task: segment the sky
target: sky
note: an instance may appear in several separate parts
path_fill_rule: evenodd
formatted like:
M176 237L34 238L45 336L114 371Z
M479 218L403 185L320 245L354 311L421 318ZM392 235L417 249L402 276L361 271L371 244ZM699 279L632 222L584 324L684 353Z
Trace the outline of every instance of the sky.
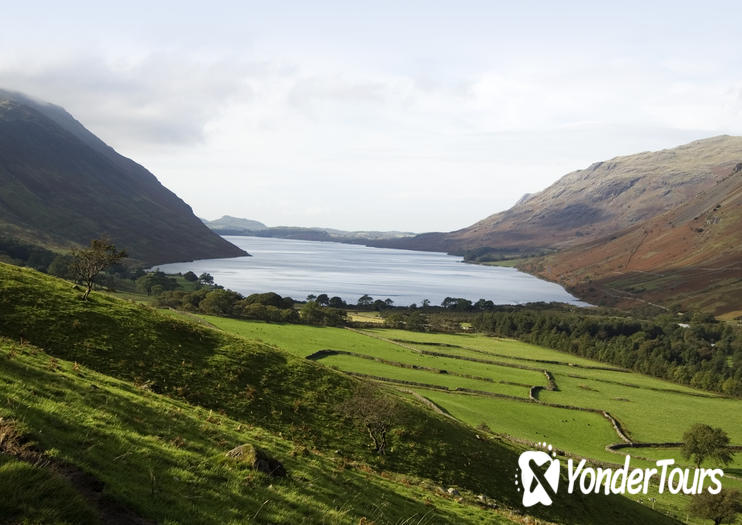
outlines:
M2 2L3 29L0 33L0 88L19 91L62 106L105 142L149 169L203 218L214 219L225 214L259 220L269 225L319 226L353 230L452 231L512 206L523 194L542 190L569 172L615 156L660 149L719 134L742 134L742 5L738 2L560 2L449 1L177 2L70 2Z

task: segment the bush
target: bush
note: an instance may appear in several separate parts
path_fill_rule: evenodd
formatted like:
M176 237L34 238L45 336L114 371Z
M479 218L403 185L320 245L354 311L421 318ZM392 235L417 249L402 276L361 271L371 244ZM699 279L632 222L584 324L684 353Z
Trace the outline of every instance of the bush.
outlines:
M320 306L316 301L308 301L301 310L301 320L307 324L317 326L342 326L346 323L347 315L346 311L333 308Z
M235 303L243 297L236 292L221 289L209 291L200 303L198 308L203 312L209 314L225 316L231 316L235 315Z

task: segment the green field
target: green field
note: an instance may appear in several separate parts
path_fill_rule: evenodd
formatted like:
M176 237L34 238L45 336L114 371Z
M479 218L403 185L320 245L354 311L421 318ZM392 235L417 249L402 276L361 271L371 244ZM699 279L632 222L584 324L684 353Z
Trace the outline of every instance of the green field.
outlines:
M513 475L523 445L478 431L466 423L432 411L428 403L391 383L377 392L396 407L386 455L375 454L365 429L342 406L355 396L361 381L304 357L321 349L338 348L377 358L350 357L347 366L360 369L359 362L400 373L421 373L456 384L458 378L493 388L516 389L524 396L526 387L404 367L403 359L416 360L423 354L350 330L247 323L213 318L194 320L193 314L173 313L95 291L87 302L66 282L26 269L0 264L0 479L0 517L12 523L109 523L105 510L122 506L137 517L160 523L357 523L368 520L377 524L488 523L520 520L523 512ZM574 495L527 511L529 516L560 523L670 523L663 516L625 497ZM248 464L226 458L228 450L245 443L258 447L285 465L289 478L272 478ZM525 373L542 382L543 373L504 366L492 370L493 378ZM486 495L498 508L483 507L477 495ZM241 338L226 332L227 328L243 332ZM377 360L395 357L396 366Z
M530 442L547 441L566 453L612 463L621 463L625 454L608 451L605 447L622 441L609 420L598 412L607 411L615 418L633 442L678 442L689 427L698 422L723 427L735 445L742 445L742 400L726 398L553 350L516 341L471 334L434 334L385 329L353 330L280 325L205 317L212 325L250 339L258 339L304 357L321 350L341 350L372 357L376 360L350 355L328 355L316 361L347 372L389 379L389 385L412 389L457 419L476 428L487 428L496 434ZM695 523L685 512L688 498L655 493L656 505L668 514ZM658 450L684 464L677 449L657 449L642 448L633 450L636 466L651 466L640 458L659 459ZM552 374L559 390L540 390L537 402L528 402L528 385L547 386L544 368ZM742 454L738 454L726 473L725 486L740 487L739 470ZM519 397L521 401L455 391L457 386ZM525 385L487 382L452 374L460 374ZM445 388L399 385L403 380ZM433 370L403 368L400 363Z
M356 516L383 517L390 521L427 516L448 521L477 522L508 521L503 517L470 505L461 505L430 490L420 481L408 476L406 484L348 466L341 456L297 447L296 443L222 415L162 396L59 359L50 368L50 356L37 348L0 338L0 358L4 359L0 382L5 401L0 409L0 418L11 419L34 436L35 446L47 450L46 457L83 467L106 485L106 492L139 513L165 523L242 523L247 514L272 522L293 523L344 523ZM66 480L0 454L0 511L5 501L20 499L16 492L28 501L24 515L33 517L40 522L96 523L95 515ZM226 461L223 454L231 445L255 442L283 462L293 479L278 482L237 462ZM20 510L8 508L3 514L4 520ZM425 500L433 502L436 511L430 513Z

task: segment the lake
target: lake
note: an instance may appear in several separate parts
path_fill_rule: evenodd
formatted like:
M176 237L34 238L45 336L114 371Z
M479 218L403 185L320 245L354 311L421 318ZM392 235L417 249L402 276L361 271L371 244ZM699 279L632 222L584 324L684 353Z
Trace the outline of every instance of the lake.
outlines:
M558 301L585 306L557 284L542 280L512 268L475 265L464 263L462 258L439 253L377 248L349 244L239 236L225 236L229 241L250 253L252 257L213 259L159 265L162 272L173 273L192 271L197 274L208 272L214 277L216 283L245 295L271 291L303 301L309 294L339 296L351 304L366 293L376 299L391 298L397 306L419 303L428 298L433 305L439 305L445 297L460 297L475 301L481 298L492 300L495 304L517 304L541 301Z

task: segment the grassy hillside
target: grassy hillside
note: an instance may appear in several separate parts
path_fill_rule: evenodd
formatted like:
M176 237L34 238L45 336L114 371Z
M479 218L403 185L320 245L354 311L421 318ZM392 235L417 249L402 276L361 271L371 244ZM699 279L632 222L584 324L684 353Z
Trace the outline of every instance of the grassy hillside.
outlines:
M32 100L19 94L0 90L0 237L10 237L53 248L87 244L92 239L107 235L121 248L126 249L132 258L151 264L188 260L197 258L239 256L245 253L210 231L192 212L190 207L165 187L147 170L133 161L120 155L87 130L62 108Z
M0 388L4 401L0 407L0 418L14 422L19 432L32 442L32 448L43 451L42 459L55 465L76 465L101 483L103 501L92 500L78 482L67 480L64 475L49 476L48 470L0 454L0 494L5 496L0 504L4 518L16 516L41 522L96 523L99 512L107 523L116 501L124 504L137 515L163 523L242 523L250 521L277 523L345 523L365 517L390 524L413 518L427 524L438 521L481 523L509 522L506 517L470 504L460 504L438 492L432 484L412 477L382 476L363 465L352 463L339 455L306 448L260 428L144 389L64 360L56 360L35 346L0 338L0 355L5 362L0 372ZM253 470L246 464L226 459L224 452L241 443L253 443L282 461L291 479L275 479Z
M448 514L438 487L456 486L466 498L485 493L502 508L519 508L519 497L512 479L519 450L498 439L484 439L466 425L430 411L424 404L400 400L400 413L388 456L378 457L369 450L367 437L339 413L336 406L351 395L358 380L268 346L164 315L148 307L93 293L91 302L82 302L70 284L30 270L0 264L0 334L6 336L1 401L3 417L14 421L46 453L73 464L105 482L105 494L157 521L183 522L188 512L204 512L203 522L246 522L245 512L259 513L258 522L296 522L297 515L320 516L327 522L350 522L365 516L379 523L396 523L415 515L420 522L476 522L490 520L492 511L464 504L459 513ZM663 522L663 517L624 498L561 497L555 506L535 510L541 517L567 523L600 523L608 516L620 523ZM224 453L242 442L256 443L284 462L292 476L290 482L258 480L254 492L239 484L254 481L244 467L225 464ZM379 500L397 510L379 514ZM429 510L438 508L425 518L419 514L421 502ZM335 472L350 464L349 480Z
M636 444L679 442L692 423L700 422L724 428L735 445L742 445L742 426L730 415L742 412L742 400L726 398L557 351L516 341L471 334L429 334L387 329L352 331L345 329L285 326L204 316L206 320L225 330L274 345L300 356L316 356L318 361L350 373L372 376L380 382L409 389L433 402L448 414L478 430L486 428L497 434L510 436L523 442L547 441L565 453L589 458L598 462L621 463L627 450L610 451L606 447L626 440L616 431L604 411L617 421L627 439ZM675 458L682 465L688 464L676 446L659 448L638 447L629 451L637 465L650 468L649 459ZM658 493L656 485L649 496L657 499L656 508L685 520L689 498ZM742 487L742 454L738 453L734 461L725 471L736 479L726 477L725 486ZM532 386L541 387L532 400L528 397ZM554 385L550 386L545 371L553 378ZM345 352L334 354L326 350Z

